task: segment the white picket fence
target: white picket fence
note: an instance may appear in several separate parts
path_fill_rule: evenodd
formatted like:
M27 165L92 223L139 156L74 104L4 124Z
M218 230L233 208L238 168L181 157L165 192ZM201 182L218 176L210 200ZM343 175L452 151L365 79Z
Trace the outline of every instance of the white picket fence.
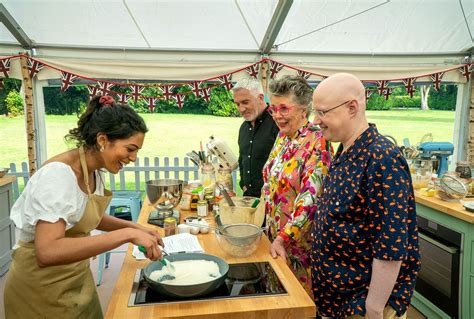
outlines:
M180 179L186 181L199 179L199 168L189 161L188 157L181 158L175 157L156 157L151 159L147 157L141 159L139 157L133 165L126 166L116 175L106 172L106 187L112 191L119 190L129 190L144 191L146 181L153 179L167 178ZM18 168L15 163L11 163L8 175L16 176L16 180L13 185L14 198L16 199L20 195L21 191L29 180L28 165L26 162L22 162ZM233 184L236 185L236 171L232 172Z

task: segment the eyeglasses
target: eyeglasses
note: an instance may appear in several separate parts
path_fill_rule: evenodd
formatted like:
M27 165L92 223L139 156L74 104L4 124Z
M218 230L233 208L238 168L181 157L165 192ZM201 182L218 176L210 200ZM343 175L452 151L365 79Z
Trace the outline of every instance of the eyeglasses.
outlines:
M322 110L316 111L316 116L317 114L318 118L322 118L329 112L335 109L348 103L352 101L353 100L348 100L338 105L327 110Z
M267 110L268 112L271 116L275 116L277 112L284 116L288 114L289 112L294 106L288 105L286 105L282 104L284 105L279 105L277 106L273 105L269 106Z

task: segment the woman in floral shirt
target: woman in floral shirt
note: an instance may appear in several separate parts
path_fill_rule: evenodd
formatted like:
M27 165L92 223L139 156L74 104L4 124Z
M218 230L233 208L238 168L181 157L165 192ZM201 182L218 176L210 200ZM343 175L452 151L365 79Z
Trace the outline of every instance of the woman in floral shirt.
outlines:
M271 105L268 110L280 129L280 133L275 143L263 170L264 185L262 191L265 202L266 225L269 229L268 234L272 242L271 251L273 257L280 256L286 258L293 271L306 290L311 295L311 281L309 253L311 245L309 236L314 215L317 211L316 200L321 191L322 179L327 174L330 157L329 146L323 138L320 130L307 120L311 109L312 89L302 77L286 76L278 80L273 81L270 85L270 93Z

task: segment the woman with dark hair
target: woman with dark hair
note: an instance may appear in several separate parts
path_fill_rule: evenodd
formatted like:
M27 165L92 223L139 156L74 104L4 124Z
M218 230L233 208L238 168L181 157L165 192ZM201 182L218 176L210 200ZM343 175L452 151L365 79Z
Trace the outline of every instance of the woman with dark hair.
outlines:
M264 185L262 191L265 205L266 223L271 244L271 253L274 258L280 256L286 259L292 270L308 293L312 296L309 253L311 246L311 241L309 237L314 216L317 210L316 201L321 191L322 179L327 174L330 157L330 150L319 129L309 122L308 118L311 111L312 90L304 78L295 76L285 76L280 79L272 81L269 86L271 105L268 109L280 131L263 170Z
M117 173L125 165L136 160L138 151L142 146L147 128L142 118L129 106L116 104L111 96L97 96L91 100L85 113L80 117L77 128L70 130L67 139L76 141L77 148L57 155L47 161L31 178L11 210L11 218L20 232L18 245L14 248L12 262L7 276L4 294L6 318L103 318L102 312L89 264L90 258L129 242L146 247L148 259L156 260L162 256L158 245L163 243L158 233L140 225L104 214L112 196L111 192L105 189L100 170L105 169L112 173ZM108 231L100 235L90 236L92 229Z

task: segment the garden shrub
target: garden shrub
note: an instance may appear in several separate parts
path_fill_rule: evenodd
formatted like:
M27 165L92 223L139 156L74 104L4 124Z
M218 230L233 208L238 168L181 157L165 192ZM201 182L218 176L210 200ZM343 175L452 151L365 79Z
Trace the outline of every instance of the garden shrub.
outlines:
M13 117L21 115L25 114L24 113L24 104L23 99L21 95L18 91L14 90L11 90L8 94L5 100L6 107L8 116Z

